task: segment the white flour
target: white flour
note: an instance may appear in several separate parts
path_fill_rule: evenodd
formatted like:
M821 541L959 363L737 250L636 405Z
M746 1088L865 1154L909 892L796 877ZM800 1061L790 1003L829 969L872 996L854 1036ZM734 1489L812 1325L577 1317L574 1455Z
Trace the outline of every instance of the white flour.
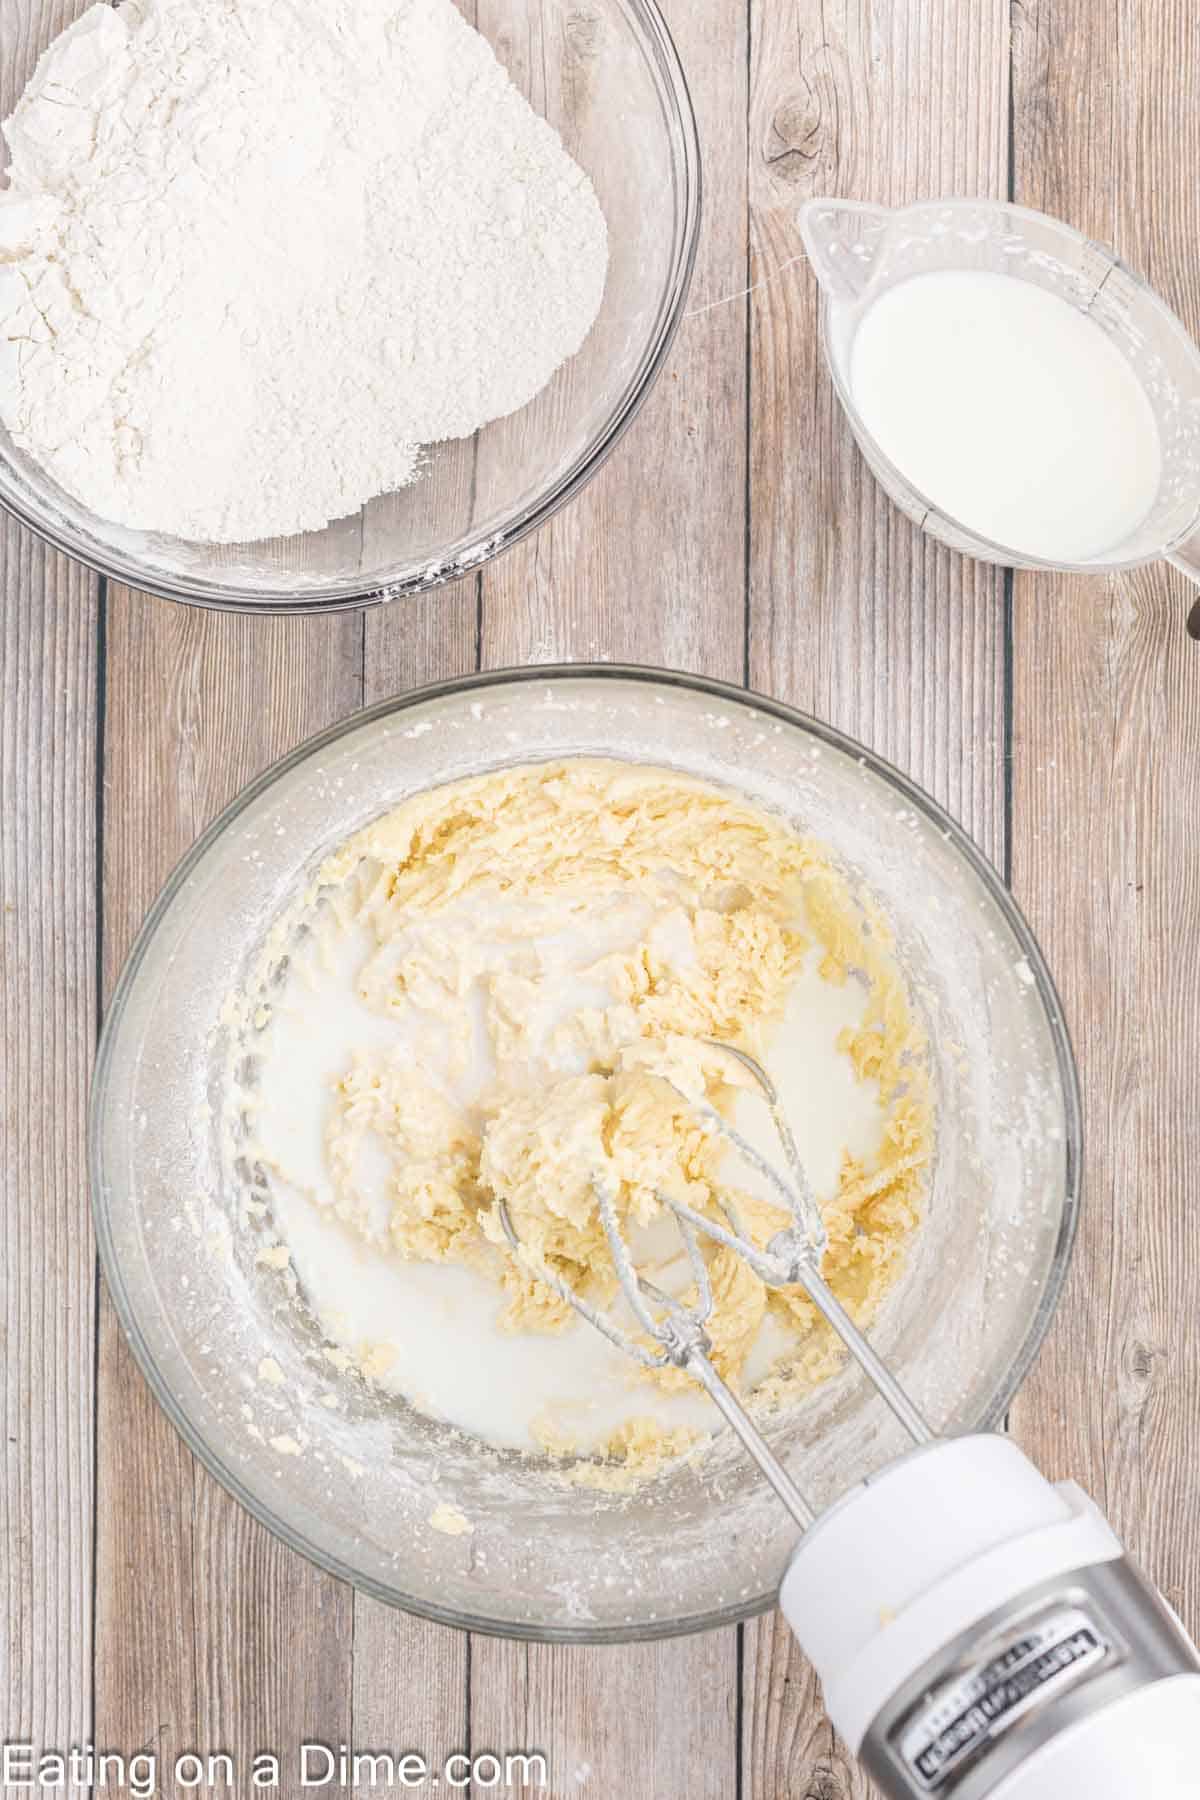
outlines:
M5 131L11 151L10 190L0 194L0 416L23 448L96 513L124 525L231 543L316 528L415 478L419 445L462 435L527 403L583 341L600 307L608 259L604 219L588 179L517 91L485 42L446 0L127 0L118 10L96 5L48 49Z

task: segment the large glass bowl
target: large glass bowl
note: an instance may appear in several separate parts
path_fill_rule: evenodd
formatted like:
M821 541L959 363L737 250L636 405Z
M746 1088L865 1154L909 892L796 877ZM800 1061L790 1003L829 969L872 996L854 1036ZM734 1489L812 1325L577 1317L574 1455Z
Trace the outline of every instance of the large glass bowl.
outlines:
M115 994L101 1044L92 1122L92 1180L100 1250L115 1304L147 1379L186 1440L219 1481L291 1545L380 1598L443 1621L506 1634L569 1640L613 1640L669 1634L737 1619L771 1603L794 1540L794 1526L726 1430L700 1465L668 1471L632 1497L564 1490L539 1464L483 1447L360 1385L335 1413L320 1401L330 1381L317 1330L255 1254L271 1237L232 1223L240 1195L219 1130L228 1044L222 1004L247 972L274 917L339 840L416 790L516 762L595 753L664 765L732 786L830 845L852 886L884 909L930 1045L938 1134L927 1218L872 1334L935 1427L953 1433L997 1422L1047 1327L1066 1268L1076 1216L1081 1135L1075 1071L1057 997L1029 929L990 865L927 795L851 740L772 701L701 679L607 666L488 675L419 691L368 710L314 739L251 785L193 847L152 909ZM890 1415L851 1366L774 1424L770 1435L804 1491L821 1507L905 1446ZM448 1537L429 1526L432 1510L447 1501L476 1522L473 1536ZM264 1354L280 1365L284 1386L254 1381ZM303 1455L279 1454L272 1437L304 1445Z
M94 515L68 494L0 429L0 503L41 536L107 576L166 597L221 609L276 612L357 607L429 589L482 564L540 525L592 477L632 420L659 372L681 316L694 263L700 210L700 162L694 115L678 55L654 0L591 0L584 18L574 0L490 0L478 8L479 26L534 109L553 124L596 188L609 225L610 266L600 315L583 347L529 406L465 439L432 445L423 478L320 531L244 546L212 546L118 527ZM18 34L17 91L31 75L38 45Z

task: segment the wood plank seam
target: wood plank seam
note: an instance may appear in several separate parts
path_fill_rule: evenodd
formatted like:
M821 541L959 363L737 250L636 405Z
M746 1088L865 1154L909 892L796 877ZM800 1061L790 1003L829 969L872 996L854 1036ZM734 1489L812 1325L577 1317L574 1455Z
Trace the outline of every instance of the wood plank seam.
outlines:
M108 582L104 576L98 579L96 633L95 758L97 774L95 795L93 885L95 916L95 963L94 1044L98 1046L104 1013L104 896L105 752L107 675L106 671ZM96 1496L99 1492L99 1388L102 1279L98 1250L94 1257L92 1362L90 1385L92 1432L92 1525L90 1550L91 1606L89 1712L89 1742L96 1743L95 1672L98 1651L97 1632L98 1592L98 1534L95 1527Z

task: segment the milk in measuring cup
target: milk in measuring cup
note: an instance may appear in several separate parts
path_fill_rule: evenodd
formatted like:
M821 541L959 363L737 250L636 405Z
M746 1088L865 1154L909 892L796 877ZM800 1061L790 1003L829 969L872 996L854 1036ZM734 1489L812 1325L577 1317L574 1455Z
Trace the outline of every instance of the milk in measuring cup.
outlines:
M1139 380L1100 326L1068 302L1028 281L986 271L948 269L909 277L881 293L861 318L850 348L848 376L853 402L867 429L893 464L936 509L978 535L1019 553L1053 562L1079 562L1100 555L1135 531L1156 500L1162 456L1154 413Z

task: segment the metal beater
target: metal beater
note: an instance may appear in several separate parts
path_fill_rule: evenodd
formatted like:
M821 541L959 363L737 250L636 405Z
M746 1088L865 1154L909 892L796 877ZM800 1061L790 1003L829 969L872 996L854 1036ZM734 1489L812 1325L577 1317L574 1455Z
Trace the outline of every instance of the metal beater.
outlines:
M620 1288L651 1349L523 1248L505 1203L497 1209L509 1242L531 1270L609 1340L647 1367L680 1366L699 1380L803 1533L780 1588L780 1607L819 1673L831 1719L891 1800L1145 1800L1200 1800L1200 1657L1173 1612L1134 1566L1095 1505L1073 1482L1048 1483L1010 1439L988 1434L940 1439L828 1287L819 1270L828 1238L777 1090L759 1063L739 1048L713 1042L752 1076L769 1106L787 1166L787 1177L712 1106L684 1095L708 1132L719 1134L765 1179L792 1221L761 1249L752 1241L729 1198L719 1200L725 1225L662 1192L659 1197L674 1216L695 1282L696 1300L687 1304L639 1274L619 1221L612 1181L599 1169L592 1184ZM710 1360L706 1325L714 1305L701 1236L736 1251L769 1287L801 1286L903 1426L914 1448L860 1484L820 1519Z
M668 1083L693 1107L706 1132L722 1135L768 1183L793 1221L761 1248L751 1240L730 1198L720 1200L727 1227L663 1192L658 1198L674 1214L695 1280L697 1301L687 1306L639 1274L617 1217L614 1192L607 1176L598 1169L592 1178L598 1209L622 1292L639 1324L659 1348L652 1351L543 1263L529 1261L503 1200L497 1209L507 1239L542 1281L619 1348L649 1368L673 1364L687 1370L707 1391L799 1526L807 1530L817 1515L711 1361L705 1326L712 1312L713 1295L698 1233L737 1252L769 1288L801 1286L874 1385L917 1446L934 1442L934 1435L918 1409L854 1323L819 1272L828 1234L775 1086L757 1060L739 1048L708 1039L705 1046L731 1056L752 1076L768 1105L791 1175L788 1181L712 1104L686 1096L674 1083Z

